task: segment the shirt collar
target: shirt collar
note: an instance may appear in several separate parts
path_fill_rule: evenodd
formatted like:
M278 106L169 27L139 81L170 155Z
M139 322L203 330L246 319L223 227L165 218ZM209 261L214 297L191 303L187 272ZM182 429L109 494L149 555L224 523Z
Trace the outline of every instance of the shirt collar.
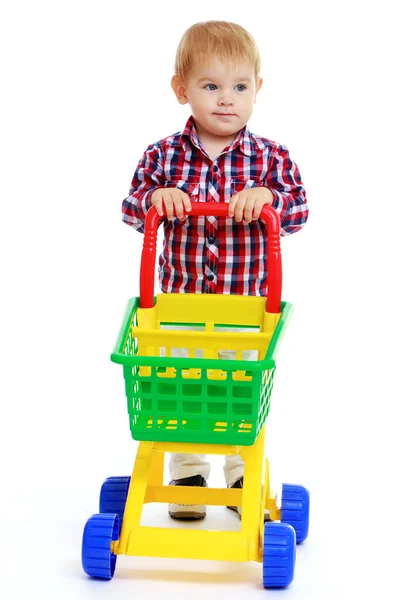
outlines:
M265 146L261 140L256 136L250 133L246 125L244 128L240 130L235 139L234 139L227 152L230 152L239 147L242 152L247 156L254 157L263 152ZM200 149L201 144L197 132L193 116L190 116L182 132L172 144L172 146L184 146L186 145L188 138L194 146Z

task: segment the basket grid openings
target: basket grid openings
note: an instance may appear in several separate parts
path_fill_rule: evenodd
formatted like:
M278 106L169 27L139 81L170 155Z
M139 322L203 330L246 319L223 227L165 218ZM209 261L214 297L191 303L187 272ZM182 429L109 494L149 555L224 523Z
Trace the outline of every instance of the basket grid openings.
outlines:
M166 345L164 339L157 342L158 346L148 344L138 352L138 339L132 335L132 329L137 326L137 311L133 312L122 353L128 356L153 356L151 366L123 364L131 432L135 439L160 439L156 436L163 435L166 439L186 441L188 435L203 435L214 443L229 443L231 435L232 444L244 437L246 443L253 444L268 415L275 368L259 371L240 370L236 368L238 360L243 360L243 352L235 342L236 349L208 348L187 348L188 358L219 359L219 351L225 354L232 351L233 356L220 356L224 368L206 368L200 360L200 366L166 367L164 360L174 358L173 346ZM257 350L257 360L264 358L263 350ZM256 332L261 328L249 328L244 328ZM221 331L221 327L214 326L214 331ZM235 368L229 368L229 362L233 363ZM201 332L206 329L200 325Z

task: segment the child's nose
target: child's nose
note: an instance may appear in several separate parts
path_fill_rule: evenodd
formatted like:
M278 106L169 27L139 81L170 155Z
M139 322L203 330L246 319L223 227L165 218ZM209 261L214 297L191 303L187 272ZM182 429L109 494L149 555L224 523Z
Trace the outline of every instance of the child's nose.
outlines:
M234 100L233 95L229 92L225 93L223 93L219 101L220 105L232 105L234 104Z

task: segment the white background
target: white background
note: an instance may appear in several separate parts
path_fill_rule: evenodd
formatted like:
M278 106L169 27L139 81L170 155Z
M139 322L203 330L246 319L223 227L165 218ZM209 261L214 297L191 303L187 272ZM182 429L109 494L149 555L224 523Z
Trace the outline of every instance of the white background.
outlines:
M301 232L283 240L284 298L297 307L280 350L272 411L268 421L267 454L271 459L274 488L284 481L304 484L310 489L312 501L310 536L298 550L296 576L291 588L274 594L293 599L411 598L413 546L412 423L412 230L413 213L412 30L407 1L218 2L40 1L3 2L0 15L1 73L1 364L2 552L0 588L11 598L193 598L262 597L261 565L119 557L115 577L110 584L88 580L80 568L80 545L84 522L96 510L100 484L107 476L130 474L136 447L129 434L121 368L109 361L127 298L137 295L141 236L121 223L120 210L137 162L148 144L183 128L189 108L178 105L169 86L176 47L186 28L199 20L220 19L241 23L256 37L262 55L264 83L249 127L253 132L286 144L299 166L308 191L310 220ZM168 523L161 504L147 514L156 523ZM221 462L215 462L211 485L222 483ZM225 518L233 528L236 516L223 510L210 518Z

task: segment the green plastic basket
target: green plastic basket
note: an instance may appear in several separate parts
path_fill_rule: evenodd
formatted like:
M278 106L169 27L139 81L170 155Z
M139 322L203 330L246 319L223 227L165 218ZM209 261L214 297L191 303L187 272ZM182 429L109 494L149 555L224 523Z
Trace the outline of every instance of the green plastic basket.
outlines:
M281 303L281 316L273 333L264 359L255 361L194 358L180 358L157 356L138 356L138 343L131 330L137 326L137 311L139 307L139 298L133 298L128 303L118 339L111 360L123 366L131 434L134 440L219 444L246 446L253 445L268 415L275 371L275 359L279 346L293 309L289 303Z

